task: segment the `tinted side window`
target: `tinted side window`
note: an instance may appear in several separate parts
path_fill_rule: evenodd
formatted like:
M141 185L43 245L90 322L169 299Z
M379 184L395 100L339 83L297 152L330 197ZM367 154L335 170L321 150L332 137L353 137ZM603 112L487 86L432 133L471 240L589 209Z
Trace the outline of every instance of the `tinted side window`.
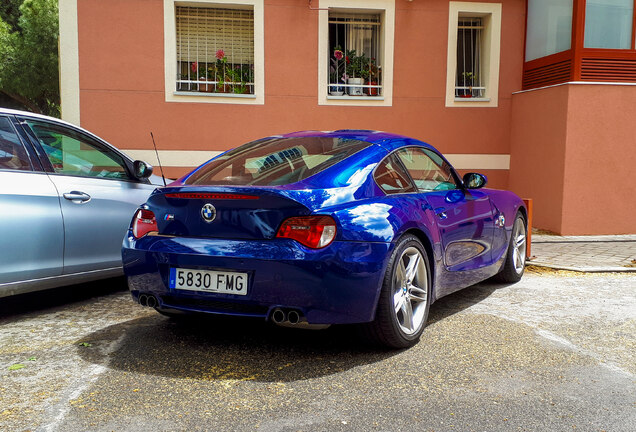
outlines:
M387 194L411 192L415 192L416 190L399 160L396 158L395 154L391 154L382 161L375 170L374 178L379 187Z
M9 119L5 117L0 117L0 169L20 170L27 171L32 169L32 167L26 150L20 141Z
M447 190L459 188L453 175L451 166L438 155L430 150L417 148L400 149L397 153L420 191Z
M51 123L37 121L26 119L27 123L37 138L53 167L56 173L78 176L120 179L129 179L124 160L120 155L108 148L104 147L90 138L70 129Z

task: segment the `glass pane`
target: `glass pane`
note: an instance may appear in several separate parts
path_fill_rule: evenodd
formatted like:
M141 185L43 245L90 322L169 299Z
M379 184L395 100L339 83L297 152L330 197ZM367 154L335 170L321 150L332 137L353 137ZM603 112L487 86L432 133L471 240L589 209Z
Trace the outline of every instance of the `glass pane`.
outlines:
M196 171L186 180L186 184L205 185L257 185L261 186L280 185L295 183L311 176L335 164L353 154L371 145L369 143L352 139L341 138L303 137L301 138L279 138L257 141L243 145L224 154L205 165Z
M374 174L374 178L376 182L385 193L390 194L396 193L415 192L415 190L407 174L402 166L396 158L394 153L383 160L376 169Z
M254 16L253 9L231 9L204 7L176 6L177 83L176 90L216 93L254 94Z
M63 174L90 177L122 179L129 179L125 166L123 158L112 150L105 148L73 130L64 128L54 124L27 120L29 126L37 138L51 163L55 172Z
M23 170L31 170L31 165L26 151L19 139L10 122L6 117L0 117L0 169Z
M572 0L534 0L528 2L527 28L526 45L526 61L532 60L567 50L571 48L572 19L572 11L573 9Z
M484 27L482 18L478 18L460 17L458 23L457 48L457 66L455 84L455 97L483 97L485 89L482 80L481 66L482 48L482 38Z
M586 0L585 34L584 45L587 48L624 49L631 49L633 14L633 0Z
M398 152L400 158L408 170L416 185L420 191L447 190L458 188L457 184L453 175L451 166L433 152L424 149L412 148L408 148Z
M381 14L335 12L329 11L329 56L328 93L334 96L350 95L355 96L380 96L382 92L381 83L382 79L381 48Z

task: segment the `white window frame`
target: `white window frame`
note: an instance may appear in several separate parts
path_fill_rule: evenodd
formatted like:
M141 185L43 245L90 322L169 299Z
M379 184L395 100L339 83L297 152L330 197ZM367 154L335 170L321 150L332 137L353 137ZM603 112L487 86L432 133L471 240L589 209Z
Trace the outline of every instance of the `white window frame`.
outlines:
M446 107L498 107L499 74L500 62L502 3L449 2L449 21L447 66ZM458 23L460 17L482 17L484 28L482 38L482 74L483 78L482 82L486 84L484 96L480 98L459 98L455 96L455 88L457 61L457 49Z
M186 1L170 0L164 0L164 54L165 86L165 102L222 103L264 105L264 90L264 0L190 0ZM225 8L235 6L252 6L254 13L254 94L203 93L197 94L179 94L176 89L176 60L177 56L176 47L176 18L175 13L177 5L182 6L205 7L214 7Z
M392 106L393 84L393 65L395 30L395 0L320 0L318 8L326 10L319 10L318 47L318 105L359 106ZM381 55L382 73L382 96L347 96L341 97L328 95L328 75L329 53L333 47L329 47L329 13L328 8L359 13L369 12L381 14L381 33L380 37L382 41Z

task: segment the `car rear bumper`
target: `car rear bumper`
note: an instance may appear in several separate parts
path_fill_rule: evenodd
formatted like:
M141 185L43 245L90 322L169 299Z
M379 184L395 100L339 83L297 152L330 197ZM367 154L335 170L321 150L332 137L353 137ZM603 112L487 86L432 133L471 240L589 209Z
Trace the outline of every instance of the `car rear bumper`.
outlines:
M393 245L388 243L350 242L334 242L326 248L318 250L308 249L291 240L283 239L256 241L148 236L136 241L130 234L125 238L122 252L124 268L132 295L137 301L140 294L153 295L157 300L159 308L268 318L276 307L297 310L309 324L335 324L369 322L373 319L386 264ZM181 268L241 272L248 274L248 292L245 296L173 289L169 288L169 268Z

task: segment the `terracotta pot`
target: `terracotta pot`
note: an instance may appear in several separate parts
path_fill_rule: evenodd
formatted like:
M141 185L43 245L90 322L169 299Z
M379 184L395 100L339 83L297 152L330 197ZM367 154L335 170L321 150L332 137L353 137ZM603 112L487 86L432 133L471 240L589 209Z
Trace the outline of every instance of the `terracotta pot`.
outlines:
M202 92L214 92L214 84L199 84L199 91ZM198 81L212 81L212 80L202 77L198 79L200 80Z
M370 96L377 96L379 92L378 90L380 89L376 88L365 88L365 93ZM367 84L370 85L377 85L378 83L377 81L369 80Z

